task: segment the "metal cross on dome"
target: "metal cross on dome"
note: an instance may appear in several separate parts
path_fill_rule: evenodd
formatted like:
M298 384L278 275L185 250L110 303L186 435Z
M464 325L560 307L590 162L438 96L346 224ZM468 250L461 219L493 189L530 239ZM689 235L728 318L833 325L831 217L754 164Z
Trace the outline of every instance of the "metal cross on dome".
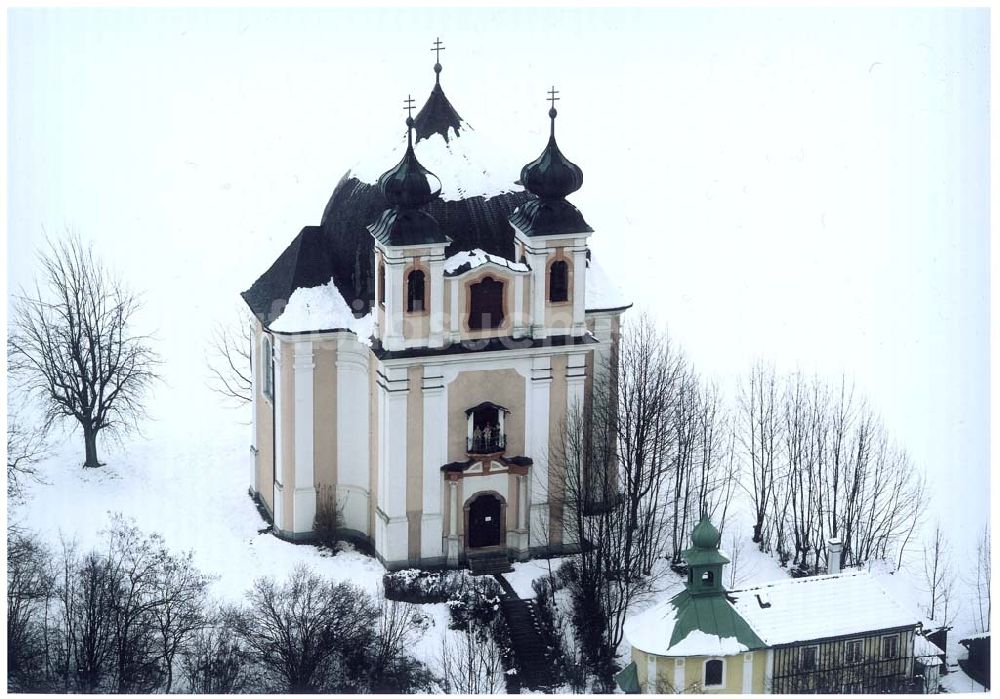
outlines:
M411 95L408 95L407 99L404 102L405 108L408 114L408 118L412 118L412 110L414 107L414 101Z
M441 42L439 36L434 43L434 47L430 50L436 52L436 63L440 63L440 51L445 49Z
M548 92L551 105L551 108L554 108L555 101L561 100L556 96L560 93L552 86L551 90Z

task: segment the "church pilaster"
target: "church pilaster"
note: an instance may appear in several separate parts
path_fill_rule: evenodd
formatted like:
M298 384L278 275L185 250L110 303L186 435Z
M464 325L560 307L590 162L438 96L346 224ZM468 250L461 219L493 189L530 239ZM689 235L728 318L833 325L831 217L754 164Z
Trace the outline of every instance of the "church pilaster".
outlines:
M549 503L548 498L548 451L550 423L550 387L552 383L551 359L547 356L532 358L531 379L527 382L526 411L526 448L533 461L531 472L532 479L530 489L530 546L545 546L549 543L548 536Z
M585 309L586 249L582 247L573 251L573 281L572 304L573 308L572 321L572 335L581 336L585 334L586 330Z
M314 429L313 376L315 367L312 342L307 340L293 343L293 395L294 437L293 515L292 530L295 534L309 534L312 530L316 507L316 496L314 472Z

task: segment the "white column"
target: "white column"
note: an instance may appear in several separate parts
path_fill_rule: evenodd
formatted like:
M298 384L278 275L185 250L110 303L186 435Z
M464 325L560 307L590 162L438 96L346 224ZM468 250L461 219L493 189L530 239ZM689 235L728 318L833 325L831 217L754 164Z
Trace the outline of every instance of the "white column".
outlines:
M530 296L532 302L531 319L531 334L533 338L539 339L547 337L547 330L545 324L546 285L547 263L547 253L529 253L527 256L532 269L532 276Z
M451 280L449 284L451 290L450 313L450 336L452 342L459 342L461 335L461 325L459 317L459 296L462 285L458 280Z
M549 516L548 473L549 409L551 377L551 359L547 356L532 358L531 379L527 381L526 412L526 444L527 454L533 461L531 491L531 546L548 545L548 520Z
M657 683L656 679L657 663L656 656L651 653L647 654L647 662L646 693L657 693Z
M514 278L514 296L513 327L512 334L516 339L525 336L525 315L523 305L525 276L521 274L517 274Z
M285 521L283 501L284 477L284 444L286 437L283 430L284 415L285 411L283 407L285 394L282 378L282 342L276 335L272 341L274 367L273 394L272 398L274 414L274 474L273 497L273 520L275 529L279 531L285 531L289 528Z
M442 256L441 259L432 259L429 264L430 270L430 328L429 347L442 347L444 343L443 331L444 297L444 261Z
M764 682L764 691L768 693L773 692L771 687L773 676L773 666L774 658L773 649L769 648L766 651L765 671Z
M439 366L427 365L424 369L422 384L423 404L423 479L421 534L421 558L442 557L443 521L441 496L442 476L441 468L447 461L447 415L444 382Z
M753 660L754 650L743 653L742 693L747 694L752 693L752 682Z
M337 492L338 502L342 507L346 527L369 535L369 517L371 501L370 436L370 410L368 349L355 340L353 336L345 333L338 340L335 365L336 371L336 434Z
M314 366L312 342L307 340L293 343L294 450L293 532L297 534L307 534L312 531L316 505L316 495L314 473L314 414L313 406Z
M403 294L403 282L402 277L404 264L396 264L386 265L386 289L385 308L387 329L385 343L386 349L392 351L404 349L404 343L402 326L403 306L402 302Z
M384 550L380 552L387 562L407 560L408 556L408 522L406 512L406 481L408 374L406 367L384 367L384 380L386 385L384 430L385 436L385 481L380 483L380 489L384 494L384 514L387 519Z
M581 336L586 333L585 320L585 307L586 249L573 250L573 297L572 301L573 311L572 335Z
M683 693L685 689L685 684L686 680L685 675L685 659L681 658L676 658L674 662L674 689L675 693Z
M449 565L458 565L459 545L457 528L458 516L458 506L457 481L453 480L448 480L449 507L449 534L447 538L447 561Z

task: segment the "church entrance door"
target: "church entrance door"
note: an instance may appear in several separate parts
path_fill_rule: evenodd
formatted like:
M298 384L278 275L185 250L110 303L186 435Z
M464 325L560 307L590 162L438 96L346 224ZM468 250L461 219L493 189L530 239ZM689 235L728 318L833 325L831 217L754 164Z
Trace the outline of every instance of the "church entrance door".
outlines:
M468 528L468 547L473 548L479 548L491 546L499 546L502 542L502 503L500 498L490 493L482 493L473 499L469 505Z

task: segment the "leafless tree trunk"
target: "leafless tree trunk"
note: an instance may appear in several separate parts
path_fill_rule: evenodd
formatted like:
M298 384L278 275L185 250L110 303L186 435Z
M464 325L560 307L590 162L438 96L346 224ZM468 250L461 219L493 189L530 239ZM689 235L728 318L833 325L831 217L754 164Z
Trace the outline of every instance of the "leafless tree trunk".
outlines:
M450 694L506 694L506 681L501 659L501 650L489 634L479 638L474 633L460 632L457 640L443 639L441 651L438 661L440 674L444 683L445 691Z
M953 597L955 577L952 565L950 545L938 521L930 541L923 545L923 573L928 595L927 603L924 610L930 620L938 622L942 626L949 626L955 614L951 604Z
M252 374L251 351L253 341L250 324L241 312L237 321L231 324L219 323L213 328L208 344L208 351L206 360L209 372L209 385L212 390L223 396L236 406L244 406L252 401Z
M116 434L134 427L143 412L143 401L146 391L157 377L155 370L159 361L149 345L149 338L132 334L130 327L139 305L139 299L105 268L77 235L51 244L48 251L40 257L42 286L36 285L33 295L22 293L13 300L9 344L11 370L21 386L44 403L46 428L58 419L70 418L82 429L85 445L85 467L100 467L96 441L99 433Z
M760 546L762 550L768 548L765 541L768 512L773 505L771 501L774 494L777 461L782 428L779 409L778 384L774 368L758 362L740 386L739 407L740 411L739 440L748 463L744 473L749 476L749 485L744 487L750 496L754 511L754 520L752 541Z
M973 594L976 604L974 620L978 632L990 631L991 602L990 593L991 571L991 539L988 524L983 530L977 542L976 570Z

